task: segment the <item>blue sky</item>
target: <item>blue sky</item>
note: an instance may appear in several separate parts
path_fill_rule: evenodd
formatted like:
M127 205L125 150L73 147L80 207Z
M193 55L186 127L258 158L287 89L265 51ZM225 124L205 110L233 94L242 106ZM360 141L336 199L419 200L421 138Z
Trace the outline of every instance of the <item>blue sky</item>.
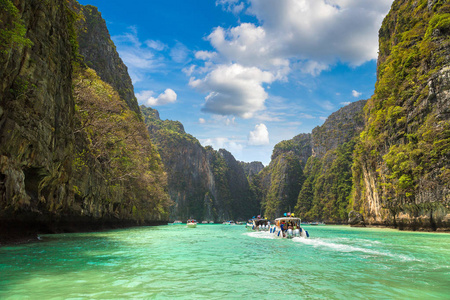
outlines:
M267 166L275 144L301 133L308 133L315 127L322 124L329 115L350 102L369 98L373 93L376 76L376 62L378 46L378 31L384 17L389 10L393 0L163 0L139 0L126 2L117 0L78 0L82 4L90 4L98 7L107 25L120 56L128 67L139 103L159 110L162 119L178 120L183 123L186 132L196 137L204 146L209 145L216 149L225 148L241 161L260 161Z

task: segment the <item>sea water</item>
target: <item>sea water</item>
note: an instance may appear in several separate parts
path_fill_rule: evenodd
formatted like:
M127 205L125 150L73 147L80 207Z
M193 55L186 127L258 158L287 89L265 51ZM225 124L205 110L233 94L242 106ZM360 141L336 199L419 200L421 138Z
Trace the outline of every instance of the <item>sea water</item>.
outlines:
M42 242L0 248L0 299L249 299L253 298L274 299L450 299L450 234L403 232L389 229L355 228L344 226L305 226L311 238L277 239L267 232L251 232L241 225L224 225L200 224L195 228L187 228L184 224L153 227L142 227L96 233L41 235Z

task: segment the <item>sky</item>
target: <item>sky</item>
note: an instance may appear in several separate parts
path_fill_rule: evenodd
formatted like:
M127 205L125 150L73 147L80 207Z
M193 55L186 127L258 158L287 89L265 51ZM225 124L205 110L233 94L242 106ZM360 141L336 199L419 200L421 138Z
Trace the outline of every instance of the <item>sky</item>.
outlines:
M238 161L261 161L265 166L269 164L273 148L280 141L290 139L301 133L310 133L314 127L322 125L329 115L352 102L372 97L376 80L376 63L378 48L378 32L383 19L390 9L392 0L150 0L79 0L80 4L96 6L102 14L120 56L128 68L139 104L158 109L161 119L177 120L183 124L186 132L197 138L203 146L211 145L216 150L223 148L231 152Z

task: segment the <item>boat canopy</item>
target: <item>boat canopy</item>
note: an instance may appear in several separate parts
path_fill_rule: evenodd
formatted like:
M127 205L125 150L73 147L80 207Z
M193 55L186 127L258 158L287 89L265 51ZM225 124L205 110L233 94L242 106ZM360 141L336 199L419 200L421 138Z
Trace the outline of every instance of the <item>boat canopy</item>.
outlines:
M296 217L283 217L275 219L275 222L277 226L281 226L279 225L284 221L286 223L291 223L300 225L301 221L301 219Z
M255 226L268 225L268 220L266 219L254 219L253 222Z

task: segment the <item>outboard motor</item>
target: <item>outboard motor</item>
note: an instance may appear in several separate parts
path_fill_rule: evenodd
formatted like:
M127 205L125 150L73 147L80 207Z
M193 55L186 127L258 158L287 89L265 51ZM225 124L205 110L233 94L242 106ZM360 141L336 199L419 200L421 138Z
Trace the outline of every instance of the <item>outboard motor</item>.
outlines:
M304 229L301 233L301 237L305 238L309 237L309 235L307 231L305 230Z
M288 229L287 232L287 238L292 238L293 236L293 230L292 229Z

